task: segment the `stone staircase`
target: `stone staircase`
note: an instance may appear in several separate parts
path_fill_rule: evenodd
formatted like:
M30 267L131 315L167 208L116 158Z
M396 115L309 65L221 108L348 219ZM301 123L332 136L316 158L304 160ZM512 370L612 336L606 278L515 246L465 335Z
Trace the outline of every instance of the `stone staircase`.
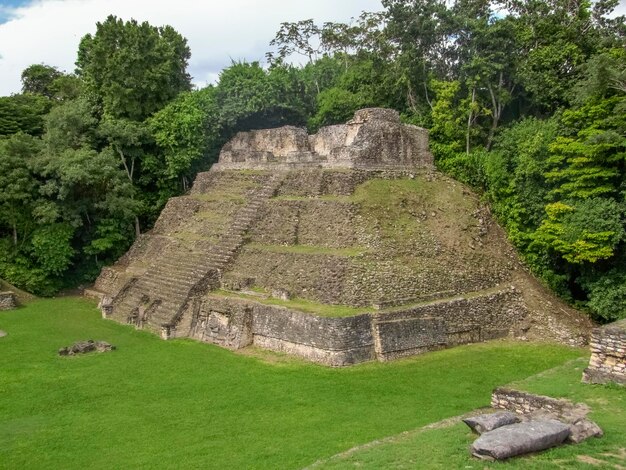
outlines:
M193 251L185 251L172 249L165 251L159 259L155 260L142 276L132 278L111 301L105 317L157 331L166 339L179 320L191 298L208 290L218 287L222 272L229 266L244 241L245 234L249 230L256 218L262 205L275 194L282 181L282 174L275 173L248 197L247 203L239 210L226 232L222 234L217 244Z

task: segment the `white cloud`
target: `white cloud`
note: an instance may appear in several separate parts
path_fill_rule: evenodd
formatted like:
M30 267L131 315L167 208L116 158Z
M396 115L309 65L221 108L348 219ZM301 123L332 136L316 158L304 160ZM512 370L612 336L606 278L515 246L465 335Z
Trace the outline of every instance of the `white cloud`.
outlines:
M618 5L615 9L612 16L615 16L626 15L626 0L621 0Z
M73 71L79 41L85 34L95 32L95 24L111 14L127 20L147 21L156 26L169 24L187 39L192 53L189 68L195 83L201 85L214 81L222 68L230 64L231 59L262 60L281 22L313 18L319 23L327 21L346 21L359 15L361 11L376 11L382 9L380 0L317 0L308 2L276 0L238 0L216 1L188 0L164 1L159 0L40 0L10 11L11 20L0 25L0 96L20 92L20 72L33 63L44 63L68 71Z

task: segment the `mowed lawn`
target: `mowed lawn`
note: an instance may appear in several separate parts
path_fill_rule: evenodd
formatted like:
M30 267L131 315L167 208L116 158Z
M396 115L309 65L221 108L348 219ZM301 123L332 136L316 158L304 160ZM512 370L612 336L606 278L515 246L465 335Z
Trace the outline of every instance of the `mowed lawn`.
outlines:
M415 428L489 404L490 391L496 386L524 378L578 357L587 356L587 351L554 345L496 342L459 347L390 363L371 363L343 369L331 369L269 353L239 354L190 340L163 341L150 334L100 318L93 302L78 297L36 301L15 311L0 313L0 328L9 334L0 340L0 468L272 468L300 468L360 444ZM115 352L77 357L58 357L57 349L83 339L106 340L118 346ZM424 449L416 450L427 460Z
M329 459L322 459L314 468L333 469L355 468L366 469L408 469L417 468L426 470L437 469L486 469L506 467L512 469L526 470L571 469L611 469L618 470L626 468L626 389L616 385L591 385L581 383L582 372L589 362L584 358L579 358L510 385L517 389L587 404L591 409L589 417L600 425L605 434L600 438L591 438L577 445L565 445L530 455L510 459L505 463L480 461L469 455L468 448L477 437L459 419L435 429L420 428L334 456Z

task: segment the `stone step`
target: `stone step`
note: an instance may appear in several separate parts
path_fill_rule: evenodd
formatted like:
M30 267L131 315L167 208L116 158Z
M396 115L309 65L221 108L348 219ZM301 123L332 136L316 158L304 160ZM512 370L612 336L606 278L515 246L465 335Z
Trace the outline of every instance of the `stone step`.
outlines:
M206 257L202 262L190 265L183 265L178 263L172 262L163 262L159 270L160 272L167 273L171 272L175 274L183 275L187 273L192 274L203 271L206 264Z
M233 252L216 252L218 253L213 253L210 255L210 259L212 262L219 261L226 261L231 259L234 257Z
M173 285L166 285L157 281L153 281L145 280L141 286L146 295L151 299L170 297L182 295L186 295L195 283L187 286L183 286L179 284Z
M172 260L161 260L157 266L153 269L148 270L147 272L153 271L164 270L163 268L167 268L167 271L178 271L182 272L187 271L192 271L196 269L202 264L201 260L192 261Z
M259 187L247 193L247 202L235 215L217 243L198 245L195 252L169 250L158 259L154 260L153 266L142 276L126 295L120 298L119 302L114 302L114 314L119 318L127 317L134 308L140 305L144 294L153 302L158 300L162 303L151 309L152 303L147 308L151 310L147 320L153 327L172 323L188 300L191 289L212 270L221 270L231 263L244 240L244 234L249 230L266 200L274 194L283 177L269 174ZM219 188L230 189L233 185L225 179L218 178L210 184L209 177L205 182L207 189L202 192L209 193ZM231 181L239 181L236 177Z
M151 273L144 276L141 280L148 280L152 282L159 282L165 284L175 284L186 285L195 283L198 276L188 274L184 275L181 273L172 274L174 273Z

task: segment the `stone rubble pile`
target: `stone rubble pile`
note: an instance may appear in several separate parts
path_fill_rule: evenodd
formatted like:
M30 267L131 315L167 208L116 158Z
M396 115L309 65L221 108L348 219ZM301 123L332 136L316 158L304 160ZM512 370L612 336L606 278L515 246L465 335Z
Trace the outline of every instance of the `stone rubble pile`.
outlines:
M5 310L9 310L13 309L17 307L17 301L15 293L11 291L4 292L0 292L0 311Z
M463 421L474 431L480 435L469 449L475 457L488 460L501 460L516 456L547 449L565 443L578 443L591 437L601 437L603 433L599 426L587 418L590 408L584 404L575 404L567 400L553 398L501 387L494 390L492 397L492 407L506 410L465 419Z
M105 341L100 341L89 340L85 341L79 341L70 346L59 349L58 354L61 356L70 356L87 353L95 351L100 353L114 350L116 347Z

